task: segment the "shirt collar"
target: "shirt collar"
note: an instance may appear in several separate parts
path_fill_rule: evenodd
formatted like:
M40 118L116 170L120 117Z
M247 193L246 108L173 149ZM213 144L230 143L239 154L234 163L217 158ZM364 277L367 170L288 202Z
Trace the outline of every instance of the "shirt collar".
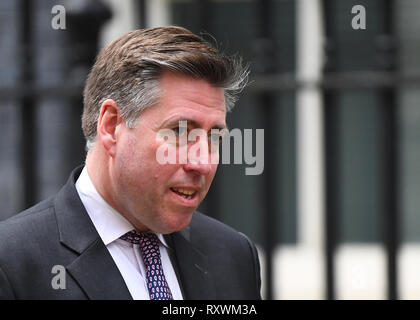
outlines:
M86 166L85 166L76 182L75 186L81 200L85 207L87 212L104 244L107 245L118 239L126 233L135 229L133 225L117 211L106 202L98 192L90 178ZM156 233L157 237L164 246L168 247L167 243L162 234Z

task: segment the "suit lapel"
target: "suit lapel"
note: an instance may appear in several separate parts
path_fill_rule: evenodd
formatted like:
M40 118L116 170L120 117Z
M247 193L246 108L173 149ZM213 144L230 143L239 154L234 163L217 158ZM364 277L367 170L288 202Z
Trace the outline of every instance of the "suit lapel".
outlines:
M169 237L171 238L169 242L173 245L173 250L176 262L173 263L183 292L184 299L193 299L202 300L215 299L215 289L210 272L209 271L207 257L192 245L190 237L190 226L188 228L180 232L173 233Z
M67 267L68 272L80 286L90 299L132 299L127 287L119 271L110 254L100 238L79 197L74 184L82 168L80 167L72 172L70 179L58 194L55 200L55 210L60 238L60 243L78 254L75 260L70 263Z
M102 242L100 238L98 238L75 260L71 264L67 266L67 270L75 280L79 284L90 299L99 300L131 300L132 298L121 275L108 251Z

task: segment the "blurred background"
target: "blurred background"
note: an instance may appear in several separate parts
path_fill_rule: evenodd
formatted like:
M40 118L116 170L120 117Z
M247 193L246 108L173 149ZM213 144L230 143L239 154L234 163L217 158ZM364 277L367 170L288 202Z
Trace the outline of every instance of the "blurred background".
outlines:
M420 121L420 1L414 0L165 0L0 0L0 221L57 192L66 181L71 170L85 160L84 141L80 125L84 82L97 52L111 40L132 29L176 24L186 27L212 41L209 34L217 39L219 48L231 54L238 53L251 65L251 82L228 119L229 128L265 129L265 165L263 174L257 176L245 175L245 165L220 165L211 190L200 210L247 234L258 245L263 275L263 297L267 299L420 299ZM65 29L54 29L53 19L62 24L52 7L62 5L65 10ZM355 5L362 5L365 10L365 26L362 11L351 12Z

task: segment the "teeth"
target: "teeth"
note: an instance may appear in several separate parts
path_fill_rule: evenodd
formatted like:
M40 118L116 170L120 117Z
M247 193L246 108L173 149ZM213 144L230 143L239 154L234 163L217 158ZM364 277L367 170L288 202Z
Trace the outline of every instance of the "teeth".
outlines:
M178 193L182 194L186 196L190 196L189 197L193 195L197 191L191 190L190 190L179 188L171 188Z

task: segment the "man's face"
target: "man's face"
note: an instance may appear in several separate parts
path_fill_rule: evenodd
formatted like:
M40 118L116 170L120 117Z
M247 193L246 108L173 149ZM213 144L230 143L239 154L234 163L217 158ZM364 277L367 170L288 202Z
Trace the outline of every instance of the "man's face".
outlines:
M200 163L196 160L187 159L186 163L168 164L160 164L155 157L159 148L164 142L178 153L184 148L188 150L198 143L204 145L211 144L201 137L195 141L190 141L184 146L157 139L159 132L164 129L169 129L178 132L179 121L187 121L188 131L199 129L209 135L212 129L221 129L226 127L226 116L224 94L223 90L212 86L204 80L196 80L167 72L162 75L161 82L162 98L156 106L146 109L140 116L134 129L127 128L123 122L116 131L118 136L115 156L112 160L111 173L114 186L113 201L124 216L138 229L142 231L151 230L165 234L184 229L190 222L193 212L205 197L211 184L217 168L217 163ZM205 149L209 160L211 151L209 147L200 150L200 154Z

